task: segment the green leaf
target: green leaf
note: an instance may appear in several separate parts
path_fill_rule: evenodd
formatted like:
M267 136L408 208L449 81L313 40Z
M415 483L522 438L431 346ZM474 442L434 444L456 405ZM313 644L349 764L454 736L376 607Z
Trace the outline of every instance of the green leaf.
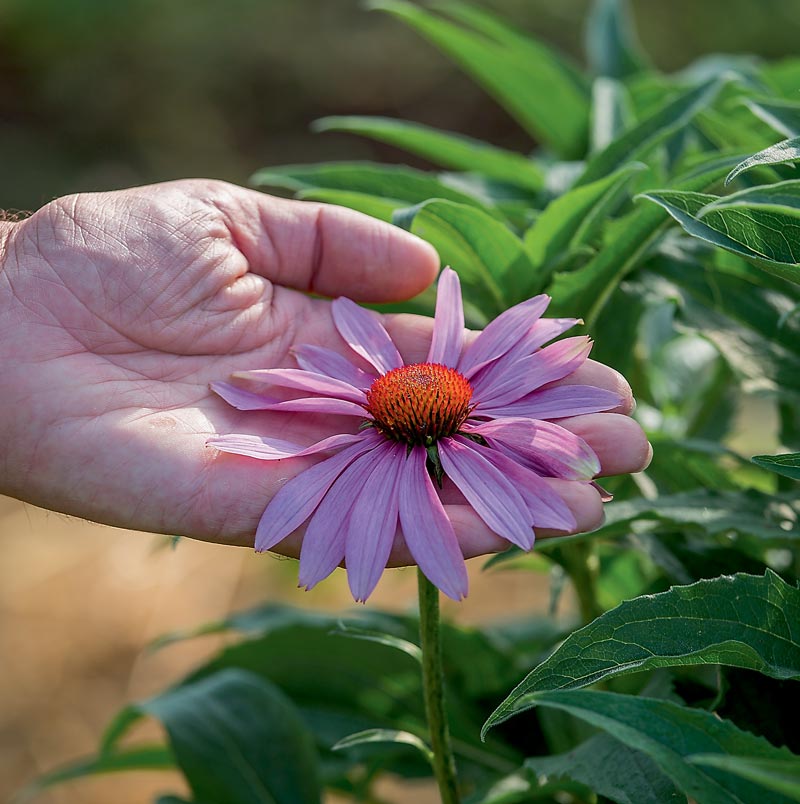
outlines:
M312 128L317 131L339 131L363 135L401 148L450 169L480 173L490 178L537 191L541 190L544 184L544 177L540 168L531 160L519 154L455 133L441 131L421 124L381 117L333 116L316 121Z
M467 206L446 201L432 200L396 214L394 222L426 240L436 248L443 265L449 265L457 271L464 285L465 298L485 313L495 315L523 298L524 288L532 282L535 276L534 266L521 240L504 226L479 210Z
M195 798L208 801L223 801L229 804L318 804L321 794L313 738L291 702L275 687L252 673L231 669L170 690L157 697L138 704L139 710L160 720L167 731L176 761L184 774Z
M740 174L754 167L766 165L774 165L792 163L800 160L800 137L796 137L775 144L757 153L743 161L732 170L725 180L726 185L733 181Z
M790 453L779 455L758 455L753 457L752 461L756 464L775 473L800 481L800 453Z
M584 151L588 127L588 92L577 82L575 71L546 46L520 34L484 12L456 3L439 4L450 14L469 21L469 25L459 25L403 0L373 0L369 7L385 11L406 22L453 59L479 83L537 140L545 143L566 159L579 157Z
M745 103L752 113L776 131L788 138L800 136L800 103L796 102L780 100L773 98L758 98L756 99L745 99Z
M742 256L755 265L779 277L800 283L800 246L796 241L795 230L800 231L800 181L785 181L768 186L751 188L723 197L718 197L672 190L654 190L640 196L661 206L691 235L709 243Z
M667 528L679 526L682 531L695 530L706 534L727 536L733 533L755 537L766 544L784 544L800 538L800 502L784 495L764 494L753 490L732 492L698 490L662 496L652 500L644 499L616 502L606 506L606 523L594 533L603 536L629 531L633 522L652 522Z
M531 697L531 705L555 708L569 713L601 729L627 746L646 755L688 796L703 804L746 804L763 799L763 790L751 782L719 769L705 769L686 761L686 757L697 754L733 755L790 761L796 758L788 750L776 748L762 738L739 729L732 722L720 719L713 713L704 710L692 709L672 702L612 693L581 690L563 690L534 693ZM771 804L783 804L787 799L778 793L770 799Z
M629 95L625 86L620 82L613 79L600 77L596 79L592 86L591 145L591 153L603 150L629 127L634 119Z
M629 129L605 148L591 158L576 185L584 185L604 177L618 169L624 164L642 157L653 148L684 127L702 110L711 104L724 84L724 79L716 79L687 91L664 104L640 123Z
M257 172L250 181L257 186L271 186L308 194L312 191L333 190L370 195L404 205L419 203L432 198L440 198L489 210L479 199L448 186L430 173L402 166L391 166L362 162L332 162L309 165L294 165L266 168Z
M547 779L566 778L585 785L597 794L620 804L680 804L686 800L677 790L675 786L653 761L644 754L628 747L606 734L597 734L568 752L551 756L530 758L525 761L525 769L537 777L544 775Z
M729 756L717 754L698 754L687 757L687 761L692 764L721 769L732 774L754 782L769 791L782 794L794 801L800 801L800 758L794 757L790 759L765 758L759 759L747 756Z
M640 73L646 66L647 62L636 35L629 3L625 0L595 0L589 15L586 34L586 50L590 69L594 75L622 79Z
M429 763L433 764L434 756L432 750L421 738L416 735L406 731L386 729L369 729L346 737L340 740L331 749L335 751L348 749L360 745L375 743L388 743L408 745L413 747L422 754Z
M547 659L530 673L495 710L486 722L485 730L535 705L534 694L542 690L581 688L608 678L654 668L711 664L721 664L756 670L779 679L800 679L800 592L769 570L764 576L738 575L699 581L691 585L675 587L661 594L643 596L624 602L574 633Z
M565 254L593 241L619 197L633 176L644 168L642 164L634 163L623 167L608 176L590 184L570 190L549 204L524 236L525 245L534 264L541 267L550 264ZM536 275L537 283L547 279L547 273Z
M390 222L395 211L407 205L406 201L399 199L388 199L366 193L326 188L312 188L296 192L295 197L300 200L314 201L342 206L361 212L383 221Z
M422 652L419 646L407 640L375 630L366 629L351 625L345 622L340 622L337 628L331 631L331 635L363 640L377 643L397 649L414 659L421 664L422 660Z
M104 774L138 770L169 770L175 768L175 761L169 749L162 745L144 745L99 755L71 763L41 776L18 793L13 800L18 804L34 797L44 790L67 781Z
M551 313L558 316L582 316L586 320L588 329L592 330L600 313L621 280L637 266L650 245L654 242L670 219L664 210L640 208L617 220L608 228L607 243L589 263L572 272L556 274L550 291L553 298ZM736 159L714 155L698 167L675 180L676 189L694 192L704 190L723 178Z

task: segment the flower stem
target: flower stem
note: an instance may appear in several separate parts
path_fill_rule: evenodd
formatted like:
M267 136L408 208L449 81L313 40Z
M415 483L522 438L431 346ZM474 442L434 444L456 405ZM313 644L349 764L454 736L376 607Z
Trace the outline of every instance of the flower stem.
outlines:
M418 579L420 634L423 659L423 690L431 747L434 755L433 766L435 777L439 788L442 804L459 804L460 799L458 791L455 764L444 704L444 683L440 634L439 591L418 569Z
M578 601L581 617L584 623L590 622L600 615L603 611L597 599L596 572L592 565L592 550L590 545L580 542L564 545L561 548L562 565L572 581Z

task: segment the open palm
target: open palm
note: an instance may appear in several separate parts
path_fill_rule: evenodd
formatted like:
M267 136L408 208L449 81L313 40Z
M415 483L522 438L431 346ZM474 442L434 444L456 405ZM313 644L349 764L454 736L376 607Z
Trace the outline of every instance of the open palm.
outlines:
M378 302L405 299L424 289L434 278L439 263L432 249L401 230L341 208L277 199L220 182L200 180L176 182L114 193L77 195L55 201L10 230L0 280L0 364L3 368L0 431L6 447L0 461L2 491L52 509L119 526L238 544L250 544L263 508L283 483L310 463L302 458L268 464L220 453L205 444L211 434L255 431L306 444L342 429L341 423L302 414L237 412L209 392L209 383L241 370L292 365L291 348L301 343L316 343L347 352L333 325L328 303L300 291ZM596 448L606 474L638 470L648 461L647 443L637 425L623 415L597 414L564 422ZM489 551L503 545L454 495L449 510L466 555ZM430 321L414 316L394 316L384 321L408 360L423 359L430 339ZM600 516L599 498L590 486L554 481L568 487L564 493L582 528L594 527ZM610 369L589 362L576 379L615 389L630 399L626 383ZM298 533L280 545L281 552L297 555L301 537ZM398 541L394 561L406 559L402 543Z

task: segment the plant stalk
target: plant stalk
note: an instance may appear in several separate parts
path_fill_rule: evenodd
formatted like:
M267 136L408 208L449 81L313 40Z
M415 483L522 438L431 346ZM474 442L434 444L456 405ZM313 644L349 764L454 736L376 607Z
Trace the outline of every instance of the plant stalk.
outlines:
M444 681L440 633L439 590L418 570L419 613L423 671L423 691L431 748L433 752L433 770L439 788L442 804L459 804L460 798L458 791L455 764L444 703Z
M591 622L603 612L602 608L597 599L596 572L591 565L592 551L590 544L579 542L572 544L563 545L561 549L562 565L570 578L577 596L581 618L584 624Z

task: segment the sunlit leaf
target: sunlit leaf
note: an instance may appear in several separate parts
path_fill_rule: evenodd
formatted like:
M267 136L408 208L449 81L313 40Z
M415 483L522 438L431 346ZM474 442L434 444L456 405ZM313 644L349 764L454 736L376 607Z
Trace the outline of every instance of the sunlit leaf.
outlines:
M395 214L394 222L426 240L436 248L443 265L450 265L457 270L464 286L465 299L483 311L495 315L523 297L523 288L535 279L534 265L523 243L509 229L477 209L445 201L433 200Z
M576 82L575 73L563 60L547 47L508 28L485 13L456 3L444 4L450 15L470 16L471 25L460 25L403 0L372 0L370 7L386 11L409 24L452 58L469 73L538 140L546 143L563 156L573 158L580 155L584 148L588 127L588 92Z
M604 177L618 169L625 163L642 158L654 147L687 125L695 115L711 104L725 82L716 79L685 92L674 99L667 102L648 117L633 127L627 130L589 160L585 170L578 180L577 185L584 185Z
M744 172L754 167L766 165L775 165L793 163L800 160L800 137L794 137L771 146L755 154L742 162L734 168L726 178L726 185Z
M645 167L635 162L598 181L570 190L549 204L525 235L524 242L535 266L546 266L567 253L591 242L605 223L607 216L633 176ZM546 281L549 271L537 273L536 283Z
M487 177L536 191L541 190L545 179L540 168L531 160L519 154L452 132L446 132L419 124L388 118L372 117L343 116L322 118L313 125L316 131L331 131L348 132L365 136L396 146L450 169L480 173Z
M776 131L788 138L800 136L800 102L786 101L773 98L764 98L760 97L755 99L749 99L744 102L752 113Z
M662 207L691 235L709 243L737 254L774 275L800 283L800 244L795 242L794 231L800 231L800 181L787 181L768 186L750 188L728 196L717 197L691 192L668 190L656 190L645 193L642 197Z
M647 60L644 55L635 32L631 9L627 0L595 0L587 22L586 37L586 51L591 72L595 75L621 79L642 71L647 66Z
M385 743L408 745L416 749L429 763L433 763L434 755L429 746L417 735L404 731L384 729L369 729L346 737L340 740L331 749L335 751L339 751L366 744Z
M621 280L637 267L647 250L667 225L669 217L665 210L640 208L610 224L606 238L606 244L590 262L575 271L555 275L550 292L554 299L551 312L557 315L575 315L584 317L590 330L594 327L597 318ZM703 191L724 177L736 159L714 155L697 167L675 180L675 188L690 192Z

